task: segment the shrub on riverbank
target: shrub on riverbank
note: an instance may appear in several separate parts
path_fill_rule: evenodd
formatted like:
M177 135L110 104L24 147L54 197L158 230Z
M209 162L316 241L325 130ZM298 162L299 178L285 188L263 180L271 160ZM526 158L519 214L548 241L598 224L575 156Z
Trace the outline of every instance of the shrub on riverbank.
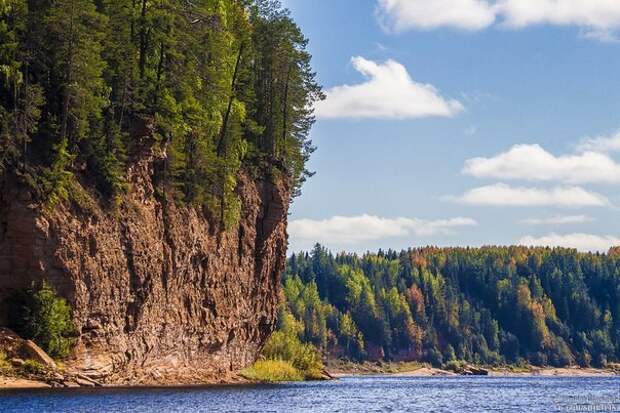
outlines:
M263 357L268 360L280 360L288 362L295 368L308 380L318 379L322 377L322 372L324 368L319 352L313 345L302 343L297 336L281 331L277 331L272 336L267 343L262 353Z
M39 362L38 361L29 359L25 361L22 367L22 368L25 373L40 376L44 375L46 373L46 369L44 365Z
M293 329L286 329L282 331L277 331L270 338L263 349L260 360L243 372L244 376L252 380L266 381L270 382L308 380L319 380L324 378L324 366L319 352L313 345L302 343Z
M304 375L289 362L281 360L259 360L241 374L248 379L253 380L267 382L303 381Z
M58 296L52 287L44 282L39 290L31 290L15 301L13 310L14 330L24 338L32 340L45 350L49 355L55 358L64 358L69 355L75 341L73 337L75 330L71 315L71 307L65 299Z
M12 366L8 359L7 355L4 351L0 351L0 375L7 374L12 370Z

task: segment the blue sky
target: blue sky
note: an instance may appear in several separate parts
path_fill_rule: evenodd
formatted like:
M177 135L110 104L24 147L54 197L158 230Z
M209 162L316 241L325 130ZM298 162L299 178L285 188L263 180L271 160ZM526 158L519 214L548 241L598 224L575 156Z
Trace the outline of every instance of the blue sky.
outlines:
M329 98L317 107L318 120L311 135L318 148L309 166L318 173L304 187L302 197L294 201L290 219L291 250L308 249L318 241L335 250L361 251L428 245L455 246L522 243L567 246L587 250L604 250L620 241L620 46L615 31L620 28L620 2L611 0L337 0L285 0L286 5L309 39L314 68Z

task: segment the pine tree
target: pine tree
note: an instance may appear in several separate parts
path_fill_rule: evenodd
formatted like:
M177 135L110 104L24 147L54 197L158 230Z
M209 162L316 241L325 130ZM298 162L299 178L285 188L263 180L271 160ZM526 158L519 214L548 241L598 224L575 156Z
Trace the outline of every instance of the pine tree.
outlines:
M161 0L3 0L0 9L0 174L21 172L29 184L43 188L45 194L56 194L52 204L63 198L69 181L95 183L87 191L108 205L116 205L129 187L126 180L129 163L148 146L165 155L163 162L157 164L158 192L163 198L200 209L219 220L223 228L232 228L239 217L241 204L236 193L238 174L259 170L278 179L288 179L295 194L309 173L304 166L313 149L307 133L314 120L310 107L322 95L311 70L306 38L278 2L239 0L199 0L188 2ZM50 188L52 182L64 188Z
M102 111L107 102L106 88L103 79L104 61L101 55L106 17L99 13L91 0L56 0L49 9L45 19L48 32L49 45L47 49L51 58L51 74L57 78L55 84L60 96L59 119L59 140L68 139L70 150L75 150L78 143L92 132L96 132L102 116Z

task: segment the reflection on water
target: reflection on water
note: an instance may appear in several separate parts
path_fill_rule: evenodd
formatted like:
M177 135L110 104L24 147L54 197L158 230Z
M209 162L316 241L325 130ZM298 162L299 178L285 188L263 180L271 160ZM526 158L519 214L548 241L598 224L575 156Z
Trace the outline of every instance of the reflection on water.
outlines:
M473 412L563 412L586 411L620 411L620 379L614 378L460 377L439 378L375 377L353 377L329 382L284 384L280 385L168 389L111 389L50 391L25 391L0 393L0 412L232 412Z

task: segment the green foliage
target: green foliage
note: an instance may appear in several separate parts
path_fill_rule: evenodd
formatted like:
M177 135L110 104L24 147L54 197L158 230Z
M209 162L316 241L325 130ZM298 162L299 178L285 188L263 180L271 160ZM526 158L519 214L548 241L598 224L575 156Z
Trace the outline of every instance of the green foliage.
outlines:
M47 283L43 283L39 290L31 290L15 305L19 306L14 310L14 329L23 337L32 340L40 346L51 356L55 358L63 358L69 355L73 347L75 330L72 319L70 306L65 299L58 297L55 291Z
M466 363L496 365L527 363L538 365L566 366L576 364L601 366L620 359L620 255L583 254L566 249L511 247L487 247L479 249L447 249L427 248L397 252L389 250L361 256L343 253L336 256L317 245L311 253L294 254L290 258L283 278L284 294L286 298L286 325L294 325L301 341L314 344L333 357L343 357L360 361L381 357L387 360L427 361L435 365L446 363Z
M35 360L29 359L27 360L26 360L21 368L25 373L40 376L45 374L46 373L46 369L44 365L37 361Z
M56 0L46 11L41 22L46 30L46 41L51 45L45 48L48 53L49 73L53 76L47 92L56 92L60 97L59 123L60 129L58 130L60 141L68 140L70 148L74 149L81 140L93 135L100 125L103 109L107 104L107 90L102 74L107 63L102 59L102 45L108 18L98 11L92 0Z
M74 158L68 150L68 139L64 138L53 148L54 152L54 159L50 168L46 170L43 180L44 184L44 189L47 195L47 207L51 209L60 202L68 200L70 194L69 190L73 182L74 176L69 167Z
M302 343L295 335L281 331L277 331L272 335L263 349L262 356L267 360L285 361L289 363L302 374L303 377L310 380L320 378L323 370L323 365L320 354L313 345Z
M7 357L6 353L2 351L0 351L0 375L4 375L9 374L12 370L12 366Z
M126 180L129 167L149 150L167 155L154 172L160 195L172 194L177 202L206 210L226 228L233 228L239 220L241 202L236 192L240 171L254 169L287 179L294 194L310 173L304 167L313 149L308 137L313 121L312 108L315 101L323 97L310 66L307 40L279 2L223 0L200 0L189 2L166 0L62 0L39 2L4 0L0 9L0 174L15 171L44 178L40 181L49 208L66 199L70 180L79 181L113 207L129 188Z
M257 57L256 64L259 69L254 74L254 90L257 104L251 108L258 125L263 127L262 133L254 134L254 142L259 148L283 160L285 165L291 176L291 185L295 195L299 195L300 186L312 173L306 169L305 164L315 149L308 137L314 119L312 109L314 102L324 98L310 65L311 56L306 49L308 41L289 15L288 10L282 10L279 1L257 1L252 14L251 20L254 26L253 41L255 49L260 51Z
M451 371L456 373L460 373L464 370L468 363L466 361L458 360L451 360L447 362L441 367L445 370Z
M276 382L301 381L304 379L304 375L289 362L281 360L259 360L242 372L243 376L251 380L266 382Z

